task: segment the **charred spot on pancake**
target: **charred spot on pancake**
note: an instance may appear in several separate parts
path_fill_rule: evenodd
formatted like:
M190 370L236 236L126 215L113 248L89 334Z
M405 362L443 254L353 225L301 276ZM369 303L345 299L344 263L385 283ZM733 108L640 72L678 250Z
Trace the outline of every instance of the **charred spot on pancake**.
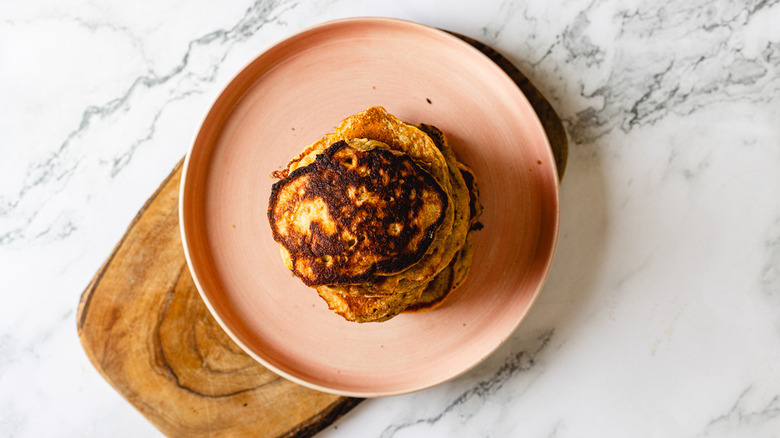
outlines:
M369 280L372 275L399 272L420 261L434 239L436 231L444 219L448 201L447 194L433 177L414 162L409 156L379 147L364 150L354 148L346 141L339 141L328 147L309 165L297 168L273 185L268 211L274 237L290 254L293 272L309 286L333 284L353 284Z

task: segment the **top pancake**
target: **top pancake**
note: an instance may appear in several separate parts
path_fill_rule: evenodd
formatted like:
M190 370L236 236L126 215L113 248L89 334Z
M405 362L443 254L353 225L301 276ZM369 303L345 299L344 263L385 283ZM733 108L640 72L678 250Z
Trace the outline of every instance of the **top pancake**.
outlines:
M434 239L435 232L444 220L448 202L447 194L430 174L423 170L407 155L391 150L388 145L374 140L354 139L338 141L321 152L311 164L297 168L273 186L268 212L275 239L286 251L291 269L309 286L366 282L373 274L387 275L400 272L419 261L427 251Z
M461 207L469 202L460 198L468 195L457 168L457 163L450 151L450 158L446 158L442 150L430 136L417 127L405 123L388 112L382 107L376 106L348 117L337 126L334 131L307 147L297 156L290 161L286 172L290 172L313 163L320 154L330 145L341 140L360 138L375 140L384 143L391 149L406 154L417 164L435 179L446 193L449 201L445 212L445 216L423 260L414 270L407 272L414 278L406 278L402 273L384 281L345 286L340 292L352 295L384 295L396 292L408 285L400 283L402 279L410 279L414 281L428 281L448 263L450 259L444 260L445 255L453 256L444 246L453 241L453 230L462 240L465 235L465 229L459 233L461 227L455 227L456 207ZM452 176L461 179L454 181L457 185L454 190ZM453 173L450 166L456 169ZM285 172L280 172L283 177Z

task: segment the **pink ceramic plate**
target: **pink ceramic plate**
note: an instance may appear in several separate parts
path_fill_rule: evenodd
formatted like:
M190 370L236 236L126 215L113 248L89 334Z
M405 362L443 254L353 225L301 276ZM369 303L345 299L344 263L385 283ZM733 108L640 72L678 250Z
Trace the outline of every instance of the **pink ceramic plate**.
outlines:
M553 156L539 120L527 100L508 76L482 53L447 33L418 24L391 19L365 18L331 22L311 28L275 45L247 66L225 89L208 114L185 162L180 202L183 239L190 270L206 304L224 329L247 353L278 374L318 390L359 397L383 396L420 390L456 377L489 356L515 329L531 307L547 275L555 247L559 215L558 182ZM445 132L459 159L475 169L484 206L483 229L476 234L474 263L468 281L433 312L401 315L385 323L349 323L327 309L326 303L283 267L277 244L273 241L266 213L273 171L282 168L299 151L328 132L346 116L378 104L408 123L431 123Z

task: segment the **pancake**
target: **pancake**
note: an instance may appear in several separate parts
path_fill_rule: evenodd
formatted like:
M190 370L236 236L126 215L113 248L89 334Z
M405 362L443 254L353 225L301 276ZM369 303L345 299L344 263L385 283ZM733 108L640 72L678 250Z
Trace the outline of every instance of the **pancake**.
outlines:
M416 127L405 123L382 108L377 106L347 117L335 128L334 132L325 136L307 147L289 162L287 169L274 173L280 178L291 172L314 163L316 159L328 145L344 139L361 138L371 139L383 142L392 149L407 154L421 167L432 175L450 197L453 191L450 178L452 174L449 170L450 165L456 166L454 158L448 162L441 150L427 134ZM444 247L447 243L446 238L452 234L455 217L455 206L450 202L441 225L430 248L424 264L418 270L407 273L413 275L416 281L428 281L450 261L444 259ZM357 286L353 285L341 292L353 295L360 295L365 292L373 294L390 294L399 291L400 282L405 276L384 282L379 287L376 283ZM460 183L456 181L459 185L456 194L459 199L465 191L460 188ZM455 202L458 206L462 207L462 202Z
M331 310L350 321L365 322L384 321L407 309L414 311L429 310L439 304L455 286L464 280L471 263L471 230L478 214L468 177L441 131L430 125L410 125L388 113L381 107L373 107L344 119L332 132L306 147L285 168L272 174L281 180L274 185L268 215L286 265L307 284L315 288ZM360 184L362 177L374 178L370 184ZM407 210L395 211L407 204ZM408 203L414 195L418 201Z
M447 267L438 274L427 286L417 301L406 309L407 312L422 312L435 309L440 306L449 293L457 289L466 279L470 270L473 259L473 249L474 231L480 229L479 220L483 208L479 198L479 192L475 175L469 167L459 163L459 168L469 190L469 209L470 213L469 228L465 241L462 247Z
M396 275L379 279L375 278L369 281L358 284L350 284L330 285L328 293L332 293L359 298L365 296L375 298L408 292L408 290L424 288L443 270L451 264L465 241L469 229L470 207L470 194L455 156L443 133L432 125L418 125L417 128L429 138L445 158L451 189L451 201L454 205L452 220L452 227L445 234L445 225L440 228L439 233L441 240L431 246L431 250L423 258L419 263ZM324 293L318 289L320 296Z
M397 315L419 300L425 285L419 285L412 288L405 288L400 292L391 295L381 296L358 296L343 295L332 287L322 286L317 288L318 293L326 302L330 310L338 314L347 320L360 323L385 321Z
M454 259L447 267L440 272L436 276L432 281L428 283L418 299L403 311L412 313L431 310L439 305L449 293L453 289L455 269Z
M431 138L435 145L442 153L448 165L447 171L453 188L452 199L455 205L452 229L442 242L441 252L427 254L421 262L400 274L355 285L333 285L317 288L319 293L328 303L330 309L348 319L364 322L375 321L378 314L384 320L387 315L399 313L407 309L411 312L420 312L432 309L439 305L450 292L464 281L470 267L472 251L470 246L463 251L465 242L467 242L472 218L475 222L481 209L478 199L478 192L472 170L458 162L443 133L433 125L417 125L419 129ZM405 296L405 300L399 300L397 296Z
M375 275L387 275L400 272L415 264L425 255L445 217L448 203L447 195L435 179L420 167L407 155L391 150L386 144L373 140L354 139L338 141L317 155L315 161L306 166L297 168L273 185L268 211L274 238L283 247L288 266L308 286L365 282Z
M483 226L479 221L483 208L479 198L479 190L475 174L471 168L459 162L459 168L469 190L469 207L470 213L469 226L469 230L464 244L455 260L454 275L452 290L456 289L465 281L471 266L473 258L473 248L474 232L480 230Z
M476 176L471 168L460 162L459 161L458 165L465 183L469 192L469 212L470 216L469 221L469 231L481 229L482 225L479 221L479 217L480 217L484 208L479 198L479 188L477 183Z
M381 286L370 284L347 287L342 293L360 295L364 293L377 294L390 294L400 291L400 279L407 279L427 282L450 261L444 260L446 240L455 230L455 207L464 207L460 198L466 191L458 186L458 190L454 192L450 178L452 174L448 167L457 165L455 159L448 160L432 138L417 127L405 123L389 113L382 107L376 106L348 117L337 126L333 132L307 147L289 163L287 171L290 172L313 163L327 146L341 140L357 138L371 139L387 144L391 149L407 154L422 168L434 177L450 198L457 196L455 200L450 199L444 219L424 260L416 270L408 273L402 277L383 282Z
M442 153L448 165L448 169L451 185L451 195L454 206L453 228L444 245L444 249L440 257L433 260L438 262L438 265L433 264L426 270L426 266L419 266L419 271L417 279L431 278L447 266L462 246L469 229L470 209L469 205L470 201L469 189L462 175L458 162L452 149L441 130L432 125L421 124L417 127L427 134L433 141L435 145ZM410 275L408 279L414 279Z

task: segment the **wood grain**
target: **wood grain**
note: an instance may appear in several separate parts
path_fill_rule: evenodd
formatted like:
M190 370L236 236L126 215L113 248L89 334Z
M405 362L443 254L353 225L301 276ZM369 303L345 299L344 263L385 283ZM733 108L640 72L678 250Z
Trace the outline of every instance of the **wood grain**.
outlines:
M318 392L287 381L261 366L247 355L222 331L201 300L187 268L181 243L178 218L178 193L182 167L181 161L143 207L82 295L78 306L77 321L78 333L87 356L103 377L126 399L163 433L170 437L229 436L279 437L313 435L358 404L362 400ZM566 135L560 120L550 105L521 72L502 56L482 43L460 36L491 58L509 74L528 97L541 119L555 155L559 178L563 176L567 155Z

